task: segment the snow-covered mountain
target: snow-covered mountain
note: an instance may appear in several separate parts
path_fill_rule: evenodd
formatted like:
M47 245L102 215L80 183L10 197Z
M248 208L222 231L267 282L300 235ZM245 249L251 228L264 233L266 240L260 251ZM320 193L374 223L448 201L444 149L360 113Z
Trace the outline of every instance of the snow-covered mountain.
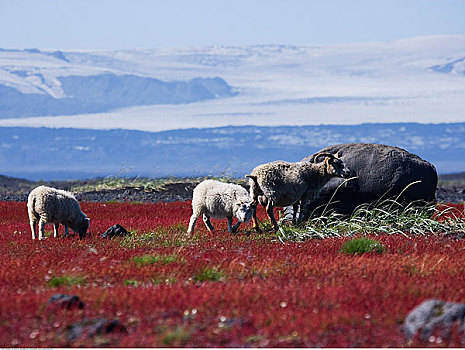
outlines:
M353 124L371 122L465 122L465 36L432 36L390 42L314 47L282 46L220 47L118 51L74 52L27 50L0 50L0 126L34 126L95 128L100 129L117 128L156 131L195 127L216 127L228 125L259 125L263 126L284 125Z
M111 175L146 175L150 176L227 174L241 176L257 164L277 159L298 160L329 144L349 142L374 142L400 146L434 163L440 173L465 171L465 36L437 36L416 38L390 42L314 47L283 46L219 47L117 51L90 51L0 50L0 168L3 174L37 179L68 178Z

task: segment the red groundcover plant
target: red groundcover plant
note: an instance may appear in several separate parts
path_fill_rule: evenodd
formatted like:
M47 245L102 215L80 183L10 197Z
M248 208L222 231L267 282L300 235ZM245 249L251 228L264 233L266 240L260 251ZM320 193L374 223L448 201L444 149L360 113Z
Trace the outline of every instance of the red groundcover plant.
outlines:
M340 248L349 238L314 239L299 243L282 243L271 233L256 234L246 224L236 236L226 233L226 220L217 221L215 233L209 233L199 224L195 236L185 234L191 211L190 202L149 204L107 203L83 203L81 207L91 220L89 237L81 241L76 237L32 241L25 203L0 202L0 254L2 261L0 272L0 347L66 347L70 346L153 347L169 346L207 347L383 347L461 345L436 336L426 344L417 339L408 344L402 331L402 323L409 311L426 299L433 298L456 302L465 302L465 241L454 236L429 235L425 236L381 235L371 237L383 244L384 252L351 255L342 253ZM46 303L53 294L78 295L84 304L83 308L52 307ZM76 328L100 319L117 320L119 326L73 334ZM117 223L128 229L133 235L110 240L99 238L103 231ZM46 235L50 236L53 226L46 226ZM461 206L456 213L464 213Z

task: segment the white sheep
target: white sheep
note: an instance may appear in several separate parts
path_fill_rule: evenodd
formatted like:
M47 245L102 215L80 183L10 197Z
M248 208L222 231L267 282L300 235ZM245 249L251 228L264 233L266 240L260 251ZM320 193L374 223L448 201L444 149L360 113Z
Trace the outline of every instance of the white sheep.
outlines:
M350 171L340 159L329 153L321 153L315 157L315 163L305 162L299 162L293 163L282 161L276 161L260 165L254 168L250 175L245 176L249 178L250 188L250 194L255 203L259 203L266 207L266 211L275 231L279 228L274 216L273 209L275 206L282 207L293 205L294 210L293 217L293 223L296 223L296 214L300 204L301 212L299 219L299 223L304 216L305 205L308 201L317 197L320 190L332 177L341 177L346 178L350 176ZM260 230L258 224L255 212L253 218L253 227L258 231ZM323 161L317 162L321 157L325 157Z
M205 180L196 186L193 192L192 206L193 212L191 216L187 233L193 234L196 221L199 217L203 215L203 220L208 230L213 232L214 228L210 221L210 217L217 218L226 218L228 225L228 232L235 233L242 222L249 222L256 207L252 201L246 189L239 185L220 182L213 180ZM233 227L232 221L234 216L239 220Z
M74 231L78 233L81 239L85 237L88 229L90 220L87 217L81 210L78 202L74 196L69 192L45 186L39 186L31 191L29 195L27 204L30 224L32 233L32 238L34 241L36 234L36 225L39 221L39 230L38 239L41 240L44 236L44 227L46 223L54 223L54 237L58 236L59 223L63 224L65 228L65 236L68 236L68 226Z

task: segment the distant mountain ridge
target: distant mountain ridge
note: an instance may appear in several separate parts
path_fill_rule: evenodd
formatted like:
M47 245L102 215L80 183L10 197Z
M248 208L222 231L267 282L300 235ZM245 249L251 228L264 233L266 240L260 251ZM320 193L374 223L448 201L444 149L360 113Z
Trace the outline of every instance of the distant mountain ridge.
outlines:
M0 85L0 116L4 118L11 118L41 116L70 115L88 113L99 113L125 107L161 104L183 104L233 96L237 93L221 78L196 78L186 81L165 82L161 80L133 75L118 75L106 73L92 76L65 76L56 78L66 97L56 98L46 93L24 93L12 87ZM36 74L36 78L42 78L40 74Z
M258 127L254 126L175 130L155 133L125 130L101 130L34 128L0 128L0 168L2 174L34 180L53 180L93 178L99 176L147 176L151 177L221 175L240 177L249 172L258 164L280 159L291 161L297 161L328 145L349 142L371 142L398 146L416 154L435 165L439 173L450 173L462 171L465 167L465 123L437 124L398 123L394 124L367 124L347 126L329 125L294 127Z

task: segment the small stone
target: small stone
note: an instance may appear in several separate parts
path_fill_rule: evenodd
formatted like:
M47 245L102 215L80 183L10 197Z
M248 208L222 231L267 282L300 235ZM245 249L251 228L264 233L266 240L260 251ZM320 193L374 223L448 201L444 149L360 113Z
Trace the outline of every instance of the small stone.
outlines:
M80 300L79 296L75 295L57 294L53 294L49 299L47 303L48 308L49 307L59 307L64 308L69 310L75 308L79 309L83 309L84 307L84 303Z
M441 340L450 336L452 326L456 323L460 324L459 332L464 333L463 324L465 317L465 304L453 303L443 301L434 299L430 299L425 301L411 311L406 318L403 327L407 340L411 340L419 331L419 338L424 341L435 342L436 338L432 333L436 330L440 331L440 336Z
M104 232L101 236L102 238L106 238L111 239L116 236L123 236L130 235L130 233L122 226L118 224L115 224Z

